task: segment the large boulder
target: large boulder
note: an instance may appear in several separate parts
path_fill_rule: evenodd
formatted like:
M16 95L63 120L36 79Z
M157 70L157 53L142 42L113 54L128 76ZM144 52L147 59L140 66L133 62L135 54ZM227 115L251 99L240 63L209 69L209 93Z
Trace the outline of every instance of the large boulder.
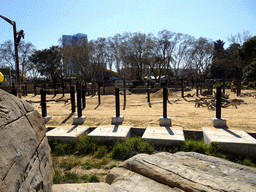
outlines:
M231 162L218 158L191 152L186 153L184 152L180 152L173 154L164 152L160 152L152 155L142 154L137 155L125 161L120 165L109 172L106 178L107 183L113 186L119 187L129 192L142 191L152 192L155 191L223 191L229 192L240 191L256 191L256 169Z
M53 185L52 190L52 192L128 192L126 191L121 189L114 186L112 186L106 183L81 183L79 184L57 184Z
M46 135L46 128L42 117L31 105L24 101L0 89L0 192L21 192L30 191L34 192L43 191L47 192L52 190L51 189L53 178L53 169L50 154L50 149Z

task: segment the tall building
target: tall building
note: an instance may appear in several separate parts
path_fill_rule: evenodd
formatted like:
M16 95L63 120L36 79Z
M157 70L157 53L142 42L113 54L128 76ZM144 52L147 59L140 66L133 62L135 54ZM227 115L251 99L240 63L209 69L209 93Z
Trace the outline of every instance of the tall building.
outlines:
M85 42L87 43L87 36L86 34L78 33L74 35L62 35L63 44L63 48L64 47L79 45L81 42L81 44ZM67 60L65 60L63 61L66 67L67 71L67 72L70 76L73 72L77 72L77 71L72 64L71 61Z
M77 44L78 43L83 41L84 39L87 43L87 36L86 34L78 33L74 35L62 35L63 42L63 46L72 46Z

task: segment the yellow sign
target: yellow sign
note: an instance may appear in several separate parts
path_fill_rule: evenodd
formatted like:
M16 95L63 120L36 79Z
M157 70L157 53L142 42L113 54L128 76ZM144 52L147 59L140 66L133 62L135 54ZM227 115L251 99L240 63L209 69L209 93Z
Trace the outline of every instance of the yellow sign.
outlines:
M0 81L1 83L4 79L4 77L2 73L0 71Z

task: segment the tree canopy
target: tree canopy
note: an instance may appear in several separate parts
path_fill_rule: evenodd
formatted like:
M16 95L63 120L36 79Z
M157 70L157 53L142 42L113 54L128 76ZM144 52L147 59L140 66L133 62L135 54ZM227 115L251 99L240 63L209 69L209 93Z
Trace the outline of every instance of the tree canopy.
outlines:
M40 50L34 52L30 57L30 61L34 64L38 71L42 76L51 77L52 80L57 81L62 75L62 70L63 70L61 62L61 55L59 51L59 47L57 46L53 46L48 49Z

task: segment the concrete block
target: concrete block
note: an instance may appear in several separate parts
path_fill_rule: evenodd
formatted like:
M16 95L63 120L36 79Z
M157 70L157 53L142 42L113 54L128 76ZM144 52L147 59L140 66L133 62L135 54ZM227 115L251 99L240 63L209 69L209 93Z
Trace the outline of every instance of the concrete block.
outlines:
M88 136L93 138L98 141L102 142L107 141L115 141L120 139L124 139L130 137L131 133L131 127L129 126L111 125L108 125L104 126L100 126L98 127L90 133L89 132Z
M211 119L211 123L212 122L214 127L218 128L222 128L227 127L226 122L226 120L222 118L218 119L219 118L212 117Z
M86 133L88 131L89 127L87 126L80 126L74 125L76 126L69 125L71 126L64 126L56 127L56 128L52 130L47 132L46 135L48 139L48 140L57 139L58 139L63 142L74 142L78 139L76 138L81 135Z
M256 139L255 139L244 131L242 130L234 130L227 128L222 128L206 127L202 127L204 140L205 143L209 144L213 142L217 143L220 148L221 149L227 152L233 153L233 154L249 156L255 158L256 158L256 152L255 154L256 148Z
M43 117L44 121L45 124L53 117L48 115L45 117Z
M112 118L112 124L122 124L122 123L124 119L124 117L122 115L118 117L114 116Z
M86 116L80 116L82 117L75 116L73 119L73 124L77 125L81 125L85 122L86 118Z
M142 138L150 140L153 143L157 145L171 145L178 141L185 141L183 130L182 128L177 126L173 127L167 127L169 126L164 127L162 126L160 127L147 127L142 137Z
M159 119L159 125L162 126L171 126L171 118L170 117L164 118L162 115Z

